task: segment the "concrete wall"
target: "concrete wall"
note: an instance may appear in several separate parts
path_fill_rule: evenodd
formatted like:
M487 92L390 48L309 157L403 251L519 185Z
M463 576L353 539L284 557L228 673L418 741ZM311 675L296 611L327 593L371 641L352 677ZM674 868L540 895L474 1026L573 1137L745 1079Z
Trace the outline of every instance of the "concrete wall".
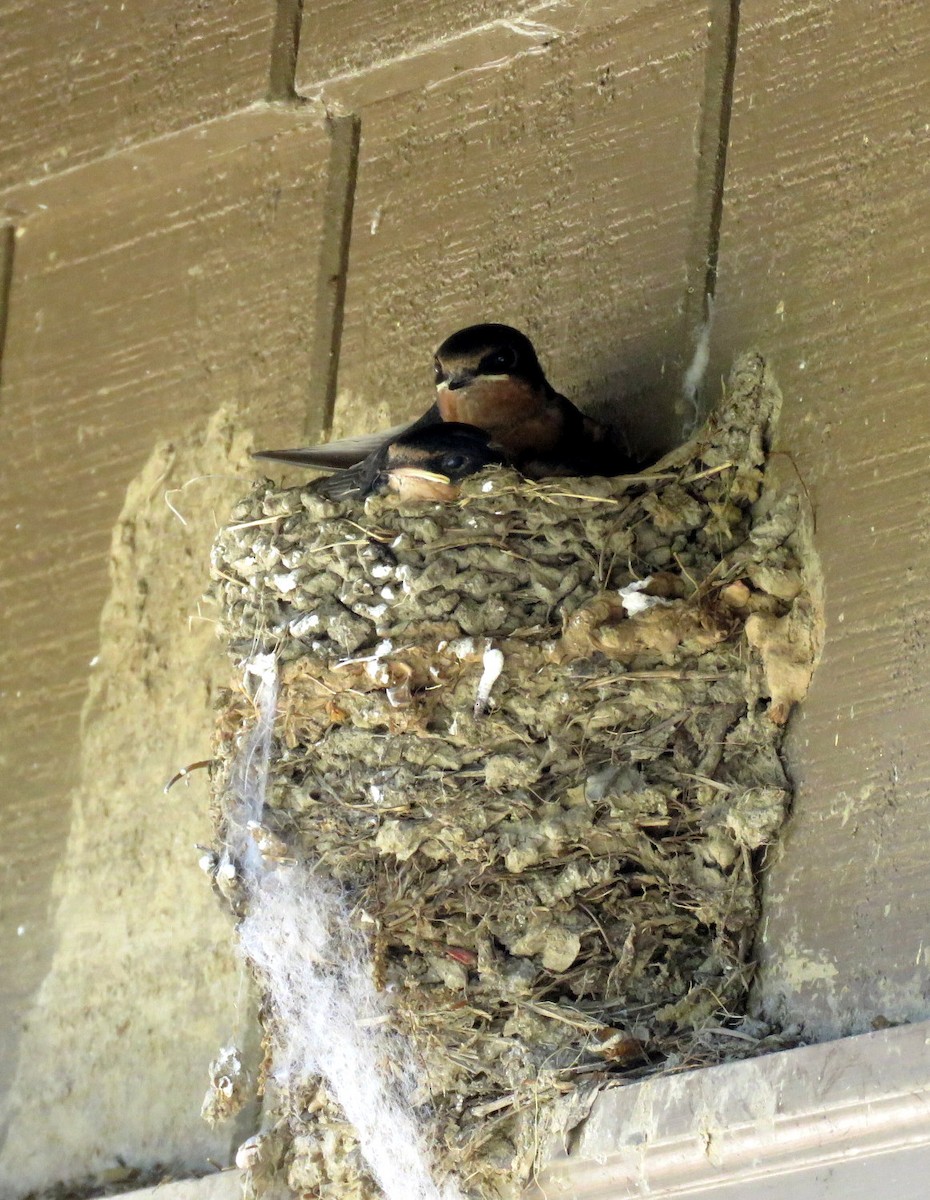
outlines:
M926 733L930 646L925 631L930 602L929 468L930 462L930 75L930 9L919 3L795 3L743 0L721 240L716 367L722 369L731 349L752 341L770 353L785 394L781 438L811 493L826 584L828 642L809 698L793 727L789 755L798 787L794 817L768 872L759 1002L766 1011L787 1021L803 1021L820 1038L867 1030L874 1019L910 1020L930 1014L930 973L927 952L930 745Z
M770 862L758 1005L825 1038L930 1013L924 944L928 751L923 729L930 650L922 631L930 598L927 364L930 311L927 258L930 11L917 0L743 1L739 8L721 0L468 4L330 0L302 9L299 0L57 6L54 17L20 0L4 0L0 76L0 379L4 752L0 1007L6 1143L0 1155L3 1195L127 1162L173 1161L192 1170L228 1156L231 1133L209 1134L196 1117L209 1057L246 1025L226 921L197 872L192 844L207 835L204 780L160 794L176 767L209 754L210 696L224 672L200 596L213 523L250 476L245 447L387 424L428 404L430 350L443 335L475 319L512 320L535 336L553 380L588 407L609 414L643 448L665 446L681 422L680 375L692 352L707 284L717 293L710 380L720 378L733 351L754 343L772 355L786 395L782 437L816 505L829 613L827 652L790 742L799 800L785 840Z

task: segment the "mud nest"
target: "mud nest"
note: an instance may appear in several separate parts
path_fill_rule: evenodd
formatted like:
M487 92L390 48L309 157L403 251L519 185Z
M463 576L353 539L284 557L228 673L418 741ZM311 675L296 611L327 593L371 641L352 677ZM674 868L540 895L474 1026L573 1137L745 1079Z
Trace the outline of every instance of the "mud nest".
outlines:
M214 546L214 593L233 660L272 651L279 661L280 685L267 799L259 838L265 852L309 862L344 887L371 940L377 986L391 994L391 1018L426 1062L422 1086L442 1170L454 1171L472 1197L513 1195L531 1171L545 1117L614 1083L713 1057L696 1050L706 1030L723 1028L742 1012L752 972L751 949L759 914L757 867L785 816L791 793L778 750L790 708L806 691L820 641L817 578L799 489L774 480L768 450L781 396L761 356L740 357L716 412L698 437L642 476L531 481L496 467L467 480L457 502L399 506L388 498L334 504L306 488L280 489L265 481L238 504ZM340 1198L377 1195L354 1151L352 1132L326 1094L310 1085L274 1099L279 1162L297 1193ZM231 764L256 713L245 683L224 694L218 724L217 821L224 837L224 792ZM275 997L266 994L263 1013L269 1044L277 1038Z

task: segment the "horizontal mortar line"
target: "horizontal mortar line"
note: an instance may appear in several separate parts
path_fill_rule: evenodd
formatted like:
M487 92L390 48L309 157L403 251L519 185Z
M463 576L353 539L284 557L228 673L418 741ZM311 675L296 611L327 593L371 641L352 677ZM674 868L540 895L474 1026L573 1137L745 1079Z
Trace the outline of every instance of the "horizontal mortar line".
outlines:
M212 128L233 123L246 117L264 114L279 114L282 118L281 129L270 129L262 140L266 140L299 125L312 125L320 129L324 127L326 114L322 104L316 105L314 97L298 105L283 104L279 101L262 98L228 112L152 136L124 142L79 163L29 179L25 179L0 189L0 205L21 195L28 190L39 190L49 184L147 149L183 139L195 140Z
M324 106L315 107L318 92L330 85L362 78L378 71L444 48L480 32L503 28L522 33L528 38L529 48L537 44L534 38L562 36L561 30L538 25L534 36L532 22L526 22L527 28L518 30L516 20L499 19L474 26L459 34L421 44L414 53L383 60L357 71L331 76L305 84L303 93L294 96L303 102L297 105L285 103L280 99L260 98L228 112L152 136L125 141L81 162L0 188L0 204L15 198L26 190L40 189L44 186L150 147L156 147L182 138L199 137L203 131L234 122L246 116L264 113L286 113L292 124L298 124L294 117L305 113L306 123L322 128L327 118ZM553 9L553 4L546 4L530 12L543 12Z
M527 40L526 49L501 58L500 62L506 62L526 52L541 48L539 43L545 40L555 40L609 23L615 23L635 16L637 10L619 10L611 0L586 1L580 11L574 0L546 0L516 15L496 18L475 24L456 32L418 43L408 50L342 73L302 81L302 94L313 95L329 86L352 82L404 64L422 59L495 31L505 30ZM687 59L693 52L685 47L643 63L643 69L670 61ZM548 24L532 18L547 15L559 23ZM456 72L455 79L466 72ZM476 65L471 70L482 69Z
M493 27L481 25L440 43L422 43L422 52L379 61L355 71L302 83L299 95L308 100L322 100L332 112L339 103L327 91L346 89L352 84L361 84L406 63L418 62L427 64L433 55L438 58L458 41L465 41L478 30ZM525 45L512 47L509 53L494 55L490 53L481 61L435 79L386 89L381 95L358 102L352 99L345 102L363 112L371 103L418 91L425 94L479 73L499 70L530 56L547 53L550 42L566 35L556 28L547 40L529 40ZM678 49L642 61L617 73L614 78L633 80L651 70L686 61L694 55L691 49Z
M472 75L492 71L499 71L528 56L547 52L548 44L536 43L521 48L514 53L490 59L479 64L466 67L431 81L423 85L423 92L429 92Z
M500 18L473 26L456 34L422 43L409 53L386 59L354 71L312 80L304 83L302 92L295 97L303 102L297 105L276 99L260 98L228 112L152 136L128 140L81 162L0 188L0 205L19 196L26 190L39 189L46 185L142 150L187 137L197 137L210 128L234 122L246 116L267 113L287 114L296 126L300 121L293 119L303 114L306 123L322 128L328 115L321 101L319 108L315 107L321 91L332 85L350 82L442 50L486 32L505 29L527 38L526 53L538 50L540 40L550 37L554 39L572 34L574 30L567 23L565 27L543 25L529 19L532 15L565 10L565 4L558 0L532 8L521 18ZM665 58L657 59L652 65L688 56L689 51L676 51ZM506 61L520 57L521 51L506 57Z
M457 32L419 43L408 50L342 73L312 79L302 83L302 95L313 95L318 91L331 86L359 80L396 67L425 58L495 31L507 30L516 35L526 38L527 49L538 48L541 41L565 36L565 29L533 21L529 17L562 8L561 4L547 3L529 10L521 17L495 19L477 24Z

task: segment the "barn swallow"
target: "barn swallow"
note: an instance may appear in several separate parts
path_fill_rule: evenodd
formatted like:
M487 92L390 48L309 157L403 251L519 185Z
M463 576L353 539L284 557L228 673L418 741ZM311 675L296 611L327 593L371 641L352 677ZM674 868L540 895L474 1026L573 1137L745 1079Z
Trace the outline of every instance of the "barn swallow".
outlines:
M614 442L606 428L585 415L548 383L531 341L521 332L507 325L493 323L470 326L452 335L441 344L433 357L437 400L417 421L359 438L346 439L321 446L278 451L257 451L254 455L303 466L344 468L343 495L362 490L375 471L375 459L396 439L443 423L458 422L486 431L508 462L532 477L551 475L615 475L631 470L633 465Z
M353 470L338 471L314 485L316 491L333 499L343 499L355 495L362 497L390 492L405 500L450 500L459 494L458 484L465 478L492 464L505 464L506 457L484 430L458 422L441 422L400 434L384 444Z
M485 324L469 327L452 335L438 348L434 360L438 412L444 421L463 421L488 431L509 457L510 462L526 474L536 477L553 474L618 474L628 465L604 426L585 415L549 384L530 340L520 331L502 324Z

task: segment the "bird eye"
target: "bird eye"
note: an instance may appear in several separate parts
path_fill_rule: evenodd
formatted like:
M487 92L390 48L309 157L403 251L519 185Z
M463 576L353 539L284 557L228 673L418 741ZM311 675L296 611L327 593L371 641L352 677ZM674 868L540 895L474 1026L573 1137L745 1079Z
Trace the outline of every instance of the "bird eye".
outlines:
M466 465L466 456L460 453L452 453L444 456L442 460L442 464L444 472L453 472L458 470Z
M435 382L437 386L445 380L446 376L439 360L435 358L434 364Z
M518 357L516 350L511 347L505 347L487 354L481 364L480 372L488 374L506 373L516 368Z

